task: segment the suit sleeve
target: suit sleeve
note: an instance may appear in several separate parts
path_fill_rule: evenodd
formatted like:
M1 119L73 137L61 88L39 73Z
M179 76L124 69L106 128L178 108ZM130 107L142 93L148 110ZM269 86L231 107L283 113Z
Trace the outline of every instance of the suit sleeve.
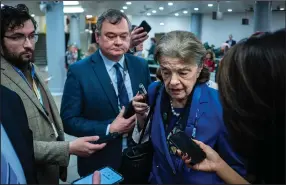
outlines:
M69 163L69 142L65 141L58 141L52 142L42 141L38 141L34 140L34 150L36 162L38 164L51 164L67 167Z
M150 72L149 68L148 61L144 60L146 61L144 61L145 63L146 68L145 66L146 70L146 85L147 83L146 87L149 87L150 83L151 85L152 80L151 79Z
M61 110L60 114L63 122L64 130L66 133L77 137L92 136L97 135L102 136L106 134L108 124L112 123L113 119L109 120L100 121L87 119L82 115L83 103L84 96L82 90L81 85L75 74L74 74L70 68L67 75L67 80L66 80L62 99Z

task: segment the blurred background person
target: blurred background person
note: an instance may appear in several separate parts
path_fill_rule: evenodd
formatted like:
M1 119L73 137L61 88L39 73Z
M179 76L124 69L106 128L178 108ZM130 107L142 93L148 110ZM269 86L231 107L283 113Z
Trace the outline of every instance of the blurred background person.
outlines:
M134 56L138 56L139 57L144 58L143 51L142 53L143 49L143 43L141 43L135 47L134 50Z
M156 38L153 37L149 40L151 40L151 44L149 49L147 50L148 52L148 58L149 58L153 59L154 57L155 50L156 46Z
M232 33L231 35L230 33L229 38L225 43L229 44L230 47L234 46L236 43L235 39L234 41L233 38Z
M227 129L230 135L230 140L233 148L242 156L247 160L247 172L252 178L250 183L267 184L285 184L285 83L285 72L286 54L285 39L286 30L282 29L272 33L257 34L248 39L239 43L228 52L223 59L218 76L218 86L223 107L224 119ZM214 150L202 143L198 143L207 155L207 159L192 168L197 170L206 171L214 171L229 184L237 184L248 183L236 173L224 162L225 160L221 154L218 155ZM186 163L190 162L185 156Z

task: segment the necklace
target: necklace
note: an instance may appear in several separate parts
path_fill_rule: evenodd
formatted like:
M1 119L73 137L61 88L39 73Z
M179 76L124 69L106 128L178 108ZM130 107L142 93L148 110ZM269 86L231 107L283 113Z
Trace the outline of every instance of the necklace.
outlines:
M172 100L170 100L171 110L173 115L177 117L181 116L180 115L180 113L175 112L172 102Z

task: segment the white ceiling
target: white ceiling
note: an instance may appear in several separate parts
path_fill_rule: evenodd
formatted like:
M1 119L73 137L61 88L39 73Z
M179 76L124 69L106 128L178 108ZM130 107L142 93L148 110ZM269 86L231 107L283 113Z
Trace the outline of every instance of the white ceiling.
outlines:
M146 15L147 13L151 13L151 16L161 15L162 16L174 16L174 13L179 13L179 16L188 16L194 12L206 13L210 13L217 10L217 1L205 1L201 0L191 1L130 1L133 3L130 5L125 5L126 1L116 0L118 1L100 0L95 0L91 1L80 1L80 5L85 9L84 14L89 15L100 15L104 11L109 8L122 9L123 6L127 6L128 10L124 10L126 14L133 15ZM220 11L230 13L226 10L232 9L232 13L237 12L245 12L245 9L249 9L249 8L254 6L255 2L254 0L232 0L230 1L220 1ZM31 14L40 15L45 15L39 10L39 5L40 1L26 1L25 4L29 7ZM278 0L273 2L272 6L275 10L278 6L285 8L285 0ZM11 5L15 5L24 2L22 1L15 1L7 0L1 2L4 4ZM168 2L173 2L173 6L168 6ZM182 11L187 10L189 14L183 14ZM159 10L160 6L164 7L163 11ZM210 3L214 5L211 7L207 7ZM158 13L152 13L152 10L156 10ZM199 8L199 11L195 11L194 8Z

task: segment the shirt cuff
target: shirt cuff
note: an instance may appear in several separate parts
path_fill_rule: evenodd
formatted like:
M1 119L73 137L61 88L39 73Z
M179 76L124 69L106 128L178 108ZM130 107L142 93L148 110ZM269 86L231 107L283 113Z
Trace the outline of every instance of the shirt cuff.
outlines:
M106 135L109 135L110 124L108 124L106 131Z

